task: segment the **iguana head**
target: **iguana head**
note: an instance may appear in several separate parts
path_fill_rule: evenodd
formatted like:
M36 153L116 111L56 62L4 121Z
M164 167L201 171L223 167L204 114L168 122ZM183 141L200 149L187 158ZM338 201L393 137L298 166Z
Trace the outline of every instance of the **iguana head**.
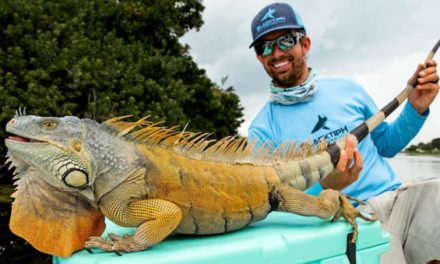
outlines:
M38 174L42 175L47 182L56 187L70 191L82 190L90 186L93 179L91 174L94 165L90 157L83 146L85 142L84 134L81 121L79 118L71 116L61 118L28 116L18 116L8 122L6 130L10 135L6 140L6 145L18 171L22 171L32 167Z
M89 236L101 234L104 228L103 216L96 207L95 181L99 172L97 161L89 150L89 143L85 140L88 135L85 123L81 119L71 116L60 118L16 115L6 126L6 130L10 135L5 142L8 149L8 155L9 159L15 167L17 191L12 195L15 199L12 207L10 227L13 232L24 238L36 248L46 253L59 256L68 256L74 251L81 249Z

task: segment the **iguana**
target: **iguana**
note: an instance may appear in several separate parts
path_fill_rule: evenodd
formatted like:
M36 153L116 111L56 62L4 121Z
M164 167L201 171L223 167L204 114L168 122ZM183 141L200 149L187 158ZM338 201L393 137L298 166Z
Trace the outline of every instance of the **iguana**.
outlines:
M95 247L110 251L139 251L158 243L172 233L203 235L224 233L242 228L254 222L264 219L271 210L278 210L324 218L344 216L353 226L356 234L355 217L359 216L367 220L373 220L361 215L351 204L348 197L335 190L324 190L318 198L301 192L333 170L330 154L324 150L303 158L298 158L304 151L298 150L290 143L273 150L269 144L258 147L248 144L245 139L225 138L217 142L206 140L207 134L193 134L160 127L142 119L136 122L123 122L123 117L112 119L100 124L92 120L69 116L58 118L18 114L6 125L7 132L11 134L6 141L9 158L16 167L17 188L11 214L10 227L14 233L24 238L40 251L57 256L69 256L76 250ZM139 227L133 236L118 237L110 235L111 241L98 237L104 229L103 216L122 226Z
M359 217L372 222L374 217L363 216L351 205L350 200L360 201L330 189L322 191L318 197L307 195L302 191L330 173L338 161L340 149L344 148L345 138L312 154L303 156L310 151L297 151L293 144L284 144L274 150L269 143L255 147L244 139L229 137L213 142L207 139L207 134L195 134L164 128L143 119L135 122L125 122L123 117L111 119L101 124L91 120L68 116L60 118L25 115L21 111L6 125L6 131L11 134L6 140L9 160L16 169L16 190L11 214L10 227L15 234L24 238L40 251L57 256L70 256L74 251L84 248L100 248L107 251L140 251L155 245L173 233L201 235L225 233L242 228L254 222L264 219L269 212L275 210L335 219L342 216L354 227L353 241L357 233L355 217ZM351 132L360 141L405 99L416 82L406 87L402 93L381 111ZM104 216L121 226L138 227L134 235L121 237L110 234L110 241L98 236L104 231Z

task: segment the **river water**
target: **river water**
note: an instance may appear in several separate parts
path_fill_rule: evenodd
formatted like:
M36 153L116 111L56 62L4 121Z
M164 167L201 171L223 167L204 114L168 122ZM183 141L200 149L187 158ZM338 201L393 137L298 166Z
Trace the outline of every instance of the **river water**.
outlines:
M412 179L440 178L440 157L436 156L415 156L413 155L399 154L396 156L388 160L391 165L396 172L400 180L404 183L408 182Z

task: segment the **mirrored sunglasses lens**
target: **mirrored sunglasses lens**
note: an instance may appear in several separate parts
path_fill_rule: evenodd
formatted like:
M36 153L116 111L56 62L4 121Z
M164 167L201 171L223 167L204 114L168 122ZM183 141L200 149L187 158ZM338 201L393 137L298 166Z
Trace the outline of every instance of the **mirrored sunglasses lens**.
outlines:
M264 51L262 55L262 56L266 56L271 54L272 52L272 46L265 45Z
M281 47L281 46L285 46L285 48L289 48L295 46L297 43L297 38L293 37L295 36L288 35L284 35L283 37L279 39L278 46L283 50Z
M296 34L292 33L288 33L288 34L283 35L276 39L271 41L268 41L258 44L255 45L255 49L257 54L261 56L266 56L270 55L273 51L273 45L277 45L280 50L284 51L296 45L299 41L299 40L303 35Z
M284 51L290 48L292 46L286 45L279 43L278 46L279 49L283 51Z

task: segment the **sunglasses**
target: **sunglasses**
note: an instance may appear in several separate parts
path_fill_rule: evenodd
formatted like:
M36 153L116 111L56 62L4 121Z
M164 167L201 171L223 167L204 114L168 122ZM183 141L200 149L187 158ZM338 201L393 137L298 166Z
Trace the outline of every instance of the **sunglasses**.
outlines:
M257 55L262 56L267 56L273 53L273 46L276 44L280 50L284 51L289 49L295 46L300 40L300 39L304 37L304 34L299 32L292 32L281 35L280 37L279 37L273 40L259 42L254 45L254 49L255 49Z

